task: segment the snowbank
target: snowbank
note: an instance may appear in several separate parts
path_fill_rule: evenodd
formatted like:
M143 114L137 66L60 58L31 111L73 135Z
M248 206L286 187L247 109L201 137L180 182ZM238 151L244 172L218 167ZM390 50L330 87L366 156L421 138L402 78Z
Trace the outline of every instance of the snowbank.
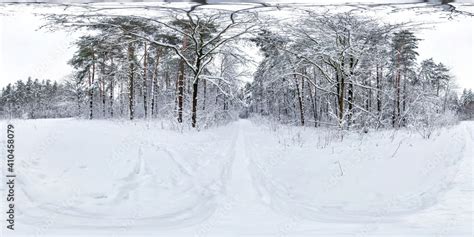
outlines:
M327 129L295 128L282 127L269 129L264 126L260 129L248 133L248 146L251 150L253 165L251 166L256 185L267 203L277 211L319 221L346 221L350 222L385 221L401 215L408 214L433 205L441 194L449 188L458 168L459 161L463 158L466 141L464 127L460 126L439 131L430 139L424 139L417 133L406 131L384 131L365 134L348 133L344 135ZM263 133L271 134L263 137Z

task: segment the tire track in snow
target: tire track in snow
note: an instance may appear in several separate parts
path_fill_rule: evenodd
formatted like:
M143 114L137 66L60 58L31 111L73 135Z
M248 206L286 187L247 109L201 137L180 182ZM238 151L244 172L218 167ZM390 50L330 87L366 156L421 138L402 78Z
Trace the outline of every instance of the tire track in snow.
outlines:
M182 159L175 156L177 153L161 147L151 142L136 144L141 147L149 145L156 149L163 150L178 167L181 172L189 179L193 182L193 189L198 198L193 201L189 206L156 216L141 217L138 215L133 216L133 227L138 226L158 226L165 229L194 225L202 222L210 218L213 214L217 206L216 198L225 188L224 184L228 180L231 173L231 166L233 162L234 149L238 134L238 130L234 129L232 141L226 153L228 157L224 157L227 161L225 166L217 182L219 189L215 191L212 184L204 187L199 182L198 172L194 170ZM47 216L54 216L55 228L88 228L90 229L119 227L132 219L125 217L118 217L101 213L90 212L70 205L64 206L48 205L41 205L40 211L43 215L35 211L30 217L31 221L26 222L34 225L39 224L32 220L39 219L46 213ZM117 198L133 191L138 189L141 184L141 180L139 176L143 174L148 175L145 162L139 153L139 159L135 162L134 167L126 178L128 185L119 187ZM203 195L201 194L209 190L208 194ZM91 223L91 219L96 220Z
M247 148L250 141L245 133L253 129L249 120L239 120L235 124L238 129L231 155L232 159L229 159L226 170L223 174L223 178L226 184L225 191L219 199L219 206L214 216L200 227L197 232L197 236L203 236L212 231L219 233L226 233L230 232L233 235L255 235L255 225L257 222L262 232L258 234L275 236L277 231L281 236L283 224L296 223L286 218L280 216L264 204L257 190L251 169L254 164L251 156Z
M257 161L252 168L257 187L263 198L269 206L277 212L287 215L295 214L300 215L306 219L321 222L342 222L351 223L364 222L376 220L380 222L388 222L403 216L415 213L436 204L432 202L427 203L413 204L420 207L407 211L398 210L396 213L392 208L396 208L401 201L408 202L421 196L437 196L441 193L448 191L450 189L444 185L437 185L433 186L414 194L409 195L399 196L402 200L393 199L388 202L381 205L380 212L369 213L351 212L341 209L337 209L331 210L324 206L312 205L306 205L309 203L303 203L293 198L292 193L284 186L274 181L268 173L268 169L271 169L272 164L279 161L273 158L260 166ZM451 141L464 148L470 147L462 142L464 137L460 126L455 134L452 136ZM449 160L442 159L443 165L445 161L450 168L456 169L459 165L461 157L454 159L448 159L451 157L447 153L442 155ZM263 149L253 143L253 147L256 151ZM454 178L454 175L449 178Z

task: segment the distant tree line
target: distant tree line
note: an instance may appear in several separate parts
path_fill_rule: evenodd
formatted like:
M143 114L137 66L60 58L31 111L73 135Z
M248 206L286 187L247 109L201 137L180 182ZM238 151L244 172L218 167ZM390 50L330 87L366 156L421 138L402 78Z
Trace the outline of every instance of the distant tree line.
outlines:
M471 89L467 90L468 89L464 89L461 96L459 100L459 112L461 119L469 120L473 120L474 118L474 94Z
M46 80L41 80L28 78L26 82L19 80L12 84L10 83L1 89L0 100L0 117L7 118L29 118L33 119L40 118L51 118L70 117L74 115L74 110L70 108L73 104L69 94L64 84L57 83L56 81Z

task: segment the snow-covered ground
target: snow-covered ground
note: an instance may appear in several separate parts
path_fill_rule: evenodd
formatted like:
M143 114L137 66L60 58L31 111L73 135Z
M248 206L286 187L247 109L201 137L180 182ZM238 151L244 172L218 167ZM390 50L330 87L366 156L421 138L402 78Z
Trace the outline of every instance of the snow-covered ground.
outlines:
M7 235L44 236L56 235L97 236L131 235L130 236L346 236L472 236L473 216L473 172L474 122L467 122L435 132L430 139L423 139L417 132L401 131L382 131L365 134L353 133L342 134L326 129L273 126L243 119L222 127L199 131L176 132L162 128L159 122L90 121L71 119L49 119L43 120L13 121L15 129L17 181L16 192L16 231L6 231L2 215L2 233ZM6 154L5 135L0 137L0 154ZM7 121L0 121L1 130L5 130ZM1 192L6 191L2 176Z

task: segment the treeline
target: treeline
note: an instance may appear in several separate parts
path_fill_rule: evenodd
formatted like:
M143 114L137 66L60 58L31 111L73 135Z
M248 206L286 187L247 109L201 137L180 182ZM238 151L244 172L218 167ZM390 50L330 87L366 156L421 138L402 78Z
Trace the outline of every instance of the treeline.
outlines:
M456 114L468 119L472 98L466 90L461 99L456 96L454 79L445 65L432 59L419 61L417 52L419 40L407 25L390 25L375 19L350 13L329 14L306 10L297 21L286 24L269 16L261 17L253 10L237 11L196 9L190 10L167 8L159 17L101 15L51 15L48 27L54 30L80 30L86 33L75 42L77 50L69 62L74 68L72 75L63 83L35 80L19 81L4 88L0 100L0 112L3 117L28 118L62 117L73 116L91 119L123 118L132 120L160 118L197 127L205 127L235 118L239 112L242 117L255 113L286 123L307 126L336 126L340 128L423 127L442 125L456 120ZM246 44L257 45L263 56L252 82L245 85L240 79L248 75L247 68L251 60L241 47Z
M296 25L281 25L263 30L254 40L265 55L255 74L255 81L245 89L252 95L247 98L252 112L273 117L284 123L315 126L326 125L333 125L343 128L370 128L412 126L419 127L430 126L436 123L446 123L455 119L453 114L459 110L458 99L454 90L454 79L445 65L430 59L417 64L418 56L417 50L419 38L404 25L390 25L371 18L347 13L319 15L310 13Z
M69 93L63 84L59 84L55 81L47 80L41 80L28 78L25 82L19 79L16 83L10 84L2 88L0 96L0 117L5 118L23 118L27 119L69 117L74 116L74 110L70 108L73 104Z
M468 89L464 89L459 100L459 112L461 119L469 120L473 120L474 118L474 94L471 89L467 90Z

